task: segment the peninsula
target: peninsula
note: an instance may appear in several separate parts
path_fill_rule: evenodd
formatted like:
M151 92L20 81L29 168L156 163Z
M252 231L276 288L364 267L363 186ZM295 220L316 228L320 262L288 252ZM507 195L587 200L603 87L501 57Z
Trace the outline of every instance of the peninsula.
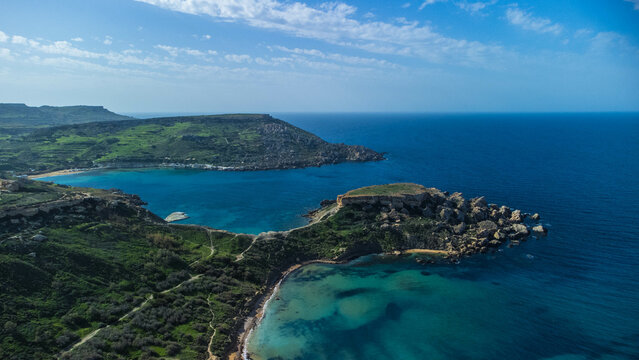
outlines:
M285 122L264 114L231 114L227 115L215 115L105 121L38 128L25 134L0 136L0 170L11 171L20 174L34 175L71 169L127 168L154 167L187 168L217 170L257 170L297 168L332 164L349 161L375 161L385 159L382 154L362 146L329 143L317 136Z
M365 254L427 251L416 256L437 261L452 261L481 252L488 252L506 244L515 245L529 236L536 214L528 216L520 211L487 203L482 197L467 200L459 193L452 194L414 184L393 184L367 187L351 191L332 201L324 201L320 209L312 213L310 225L288 231L263 233L257 236L232 233L201 226L169 224L142 207L144 203L137 196L111 191L61 186L44 182L13 178L0 181L0 283L4 286L0 298L4 308L0 320L3 325L0 352L2 358L42 358L57 354L64 359L163 357L186 359L223 359L242 350L243 333L257 323L260 308L274 286L290 269L314 261L343 262Z

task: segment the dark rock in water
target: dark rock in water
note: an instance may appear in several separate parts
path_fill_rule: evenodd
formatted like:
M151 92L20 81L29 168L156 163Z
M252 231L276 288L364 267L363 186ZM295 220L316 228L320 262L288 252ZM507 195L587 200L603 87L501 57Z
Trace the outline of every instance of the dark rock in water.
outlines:
M388 274L392 274L398 272L398 270L388 269L386 270L383 271L383 272Z
M501 242L498 240L492 240L488 242L488 245L492 247L497 247L501 245Z
M420 271L421 275L426 276L430 276L431 274L430 272L426 271L421 271L421 273Z
M341 299L369 292L371 292L375 291L375 289L367 288L355 288L357 289L353 289L340 292L335 295L336 299Z
M332 200L326 199L320 202L320 206L323 207L325 207L336 203L336 200Z
M400 318L402 311L401 307L394 303L389 303L386 307L386 316L392 320L397 320Z
M512 212L510 219L511 222L519 223L522 222L525 216L523 214L522 215L520 210L516 210Z
M516 239L520 239L524 238L529 235L529 232L526 226L521 224L513 224L510 228L512 232L511 237L511 238Z
M537 225L532 228L533 231L540 234L546 234L548 230L542 225Z

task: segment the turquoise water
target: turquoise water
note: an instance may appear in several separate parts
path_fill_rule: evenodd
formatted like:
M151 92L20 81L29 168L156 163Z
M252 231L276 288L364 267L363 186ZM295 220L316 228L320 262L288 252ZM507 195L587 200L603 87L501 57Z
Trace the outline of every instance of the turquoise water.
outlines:
M151 210L162 216L174 211L185 211L193 217L188 221L236 231L254 233L269 230L281 230L306 223L301 215L325 198L331 198L352 188L377 183L412 181L471 196L485 195L489 201L539 213L550 228L550 236L493 254L466 259L456 265L417 265L413 259L368 258L348 265L313 265L304 268L282 284L278 300L272 301L263 322L251 338L251 350L264 359L639 359L639 207L639 118L638 114L455 115L367 114L278 114L281 118L332 141L365 145L388 154L388 161L360 164L345 164L308 169L250 172L212 172L173 170L111 171L52 178L59 183L106 188L115 187L141 195Z

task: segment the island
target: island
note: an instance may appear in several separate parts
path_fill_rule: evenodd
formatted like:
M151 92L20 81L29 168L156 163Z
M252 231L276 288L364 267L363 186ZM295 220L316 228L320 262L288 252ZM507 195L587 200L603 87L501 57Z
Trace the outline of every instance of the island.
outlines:
M0 358L15 359L47 358L56 355L63 359L97 359L173 357L183 359L236 359L243 349L244 334L259 322L262 307L277 284L294 269L312 262L345 262L366 254L386 253L390 256L409 256L402 253L417 253L416 261L426 262L436 261L455 262L464 257L516 245L529 238L532 226L545 233L537 214L529 215L503 205L490 204L482 197L466 199L459 193L449 193L415 184L391 184L367 187L350 191L334 200L323 201L321 208L309 214L310 223L300 228L256 235L237 234L204 226L171 224L145 209L141 198L118 191L68 187L40 181L6 177L0 181L0 297L4 309L0 315Z

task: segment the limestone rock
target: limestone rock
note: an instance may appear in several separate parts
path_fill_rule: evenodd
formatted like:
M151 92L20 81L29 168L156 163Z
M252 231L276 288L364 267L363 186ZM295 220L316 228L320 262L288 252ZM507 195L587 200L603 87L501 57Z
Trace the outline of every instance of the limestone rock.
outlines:
M547 229L542 225L537 225L532 228L532 231L537 232L535 233L545 234L547 233Z
M168 222L173 222L187 219L190 217L184 212L173 212L165 218L165 221Z

